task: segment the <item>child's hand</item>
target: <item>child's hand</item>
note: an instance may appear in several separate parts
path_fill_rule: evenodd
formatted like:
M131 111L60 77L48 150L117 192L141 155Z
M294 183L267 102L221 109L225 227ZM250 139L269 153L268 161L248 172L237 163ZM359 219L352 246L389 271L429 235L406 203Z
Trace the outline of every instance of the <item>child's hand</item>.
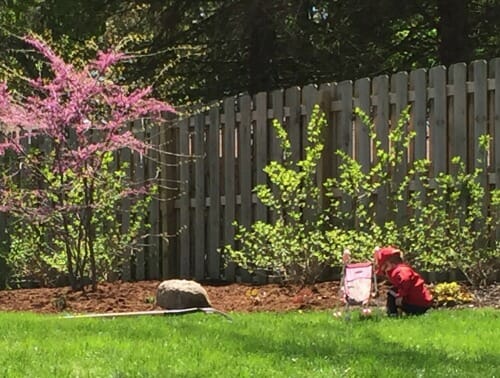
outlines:
M397 307L401 307L402 305L402 297L398 297L395 299L395 303Z

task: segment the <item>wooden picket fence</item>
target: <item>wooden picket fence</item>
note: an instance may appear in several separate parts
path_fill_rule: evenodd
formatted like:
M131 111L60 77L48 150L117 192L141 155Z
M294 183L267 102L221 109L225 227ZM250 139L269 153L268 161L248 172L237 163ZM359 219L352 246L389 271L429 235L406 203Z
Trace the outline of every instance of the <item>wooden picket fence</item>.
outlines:
M338 158L334 151L341 150L352 156L367 170L374 162L373 148L367 129L353 113L356 106L373 117L377 136L386 150L390 147L388 137L390 127L396 123L403 109L410 105L411 117L408 128L417 132L405 156L408 163L423 158L431 159L431 176L452 170L451 158L460 156L470 170L475 169L479 157L486 162L486 169L480 179L486 189L500 188L500 57L489 61L476 61L468 65L461 63L447 68L442 66L356 80L305 86L231 97L215 103L194 115L174 120L169 124L152 130L149 135L164 153L153 151L148 160L122 152L120 160L132 161L130 173L138 180L157 175L159 167L163 185L159 197L153 201L149 212L150 236L143 250L123 267L122 277L127 280L136 280L178 277L200 280L238 280L243 273L232 264L225 265L218 250L225 245L234 245L235 230L232 221L248 226L256 220L271 220L269 212L257 199L252 191L256 184L267 181L263 168L272 160L281 160L282 154L272 124L273 119L280 120L288 132L292 147L292 157L298 159L303 155L306 138L306 129L313 107L318 103L326 114L328 123L324 153L317 173L319 181L338 175ZM383 190L377 196L376 209L382 222L387 215L387 195ZM488 152L480 148L477 137L488 133L492 138ZM394 175L394 180L401 180L406 171L404 167ZM122 220L124 229L128 226L126 217ZM404 206L398 214L405 216Z

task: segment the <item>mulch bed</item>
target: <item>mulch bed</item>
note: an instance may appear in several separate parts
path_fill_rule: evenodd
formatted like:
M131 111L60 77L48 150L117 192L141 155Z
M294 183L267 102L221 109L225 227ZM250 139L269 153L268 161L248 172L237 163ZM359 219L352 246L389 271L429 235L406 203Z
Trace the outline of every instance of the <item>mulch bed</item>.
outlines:
M154 300L156 291L159 281L143 281L139 282L123 282L103 283L99 285L97 291L73 292L68 287L54 288L20 289L0 291L0 311L27 311L39 313L55 313L60 312L83 313L118 312L145 311L155 309ZM272 311L277 312L299 310L320 310L340 308L344 305L341 300L338 281L318 283L310 286L269 284L263 285L235 284L217 285L203 285L206 289L213 306L218 309L225 312L235 311L239 312ZM465 306L473 307L489 307L500 308L500 285L496 284L485 288L473 290L475 301ZM372 305L385 306L385 286L381 283L378 297L373 299Z

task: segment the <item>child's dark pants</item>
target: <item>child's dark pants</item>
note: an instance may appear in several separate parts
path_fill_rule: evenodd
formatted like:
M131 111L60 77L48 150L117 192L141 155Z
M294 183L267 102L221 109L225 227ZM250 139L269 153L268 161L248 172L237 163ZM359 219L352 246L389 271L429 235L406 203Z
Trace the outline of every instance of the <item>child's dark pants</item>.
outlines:
M396 306L396 296L397 294L395 288L393 288L387 292L387 304L386 302L387 309L387 314L390 316L398 315L398 306ZM423 307L409 304L403 302L400 308L404 313L412 315L420 315L425 313L428 309L428 307Z

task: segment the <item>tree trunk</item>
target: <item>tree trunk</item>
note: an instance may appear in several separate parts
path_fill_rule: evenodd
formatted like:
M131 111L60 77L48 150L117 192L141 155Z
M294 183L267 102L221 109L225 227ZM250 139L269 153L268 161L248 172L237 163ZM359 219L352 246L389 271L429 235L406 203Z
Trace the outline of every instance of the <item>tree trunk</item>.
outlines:
M439 53L439 58L442 64L448 66L455 63L462 62L468 62L470 58L471 54L470 42L468 32L468 0L437 0L439 21L438 30L440 38Z

